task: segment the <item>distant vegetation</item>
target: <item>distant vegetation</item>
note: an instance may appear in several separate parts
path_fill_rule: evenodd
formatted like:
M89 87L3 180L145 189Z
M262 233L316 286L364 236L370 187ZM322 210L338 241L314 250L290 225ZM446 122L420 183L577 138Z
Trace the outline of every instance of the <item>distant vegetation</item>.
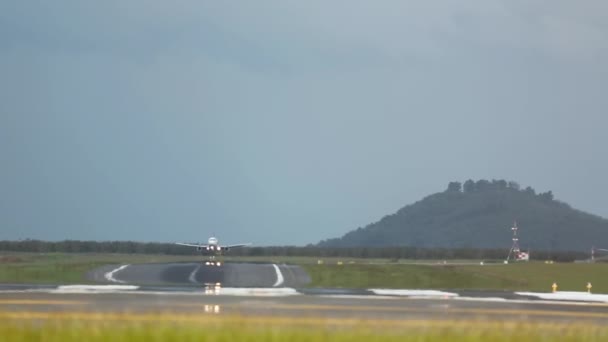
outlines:
M603 248L608 247L608 220L572 208L567 204L556 200L551 191L538 193L531 187L521 188L516 182L501 180L469 180L463 183L451 181L444 192L433 194L413 204L406 206L376 222L350 232L341 237L322 241L318 244L301 247L290 246L254 247L230 250L229 254L233 256L296 256L413 259L504 259L511 245L512 232L510 228L517 220L520 236L520 244L523 249L531 249L533 259L550 259L558 261L569 261L586 258L592 246ZM197 254L193 249L168 243L149 243L129 241L85 241L71 240L52 242L26 239L19 241L0 241L0 251L30 252L107 253L185 255Z
M249 247L230 250L226 255L237 257L312 257L323 258L330 257L388 259L394 261L401 259L469 259L486 260L491 259L500 260L506 258L509 248L480 249L476 248L433 248L399 247L322 247L309 245L304 247L286 246L262 247ZM86 241L70 240L54 242L35 240L24 240L20 241L0 241L0 265L3 261L2 252L66 253L105 253L192 256L199 254L192 248L180 246L170 243L149 243L129 241ZM585 259L589 257L588 252L556 251L539 251L532 253L532 258L537 260L572 261L576 259Z
M552 251L574 250L587 251L593 246L608 246L608 220L572 208L566 203L556 200L551 191L538 193L531 187L521 188L517 182L501 180L468 180L464 183L450 182L444 192L433 194L411 205L405 206L393 214L386 216L379 221L347 233L343 237L321 241L317 246L324 247L350 247L413 246L423 248L510 248L512 233L510 228L516 220L520 229L520 246L525 249Z

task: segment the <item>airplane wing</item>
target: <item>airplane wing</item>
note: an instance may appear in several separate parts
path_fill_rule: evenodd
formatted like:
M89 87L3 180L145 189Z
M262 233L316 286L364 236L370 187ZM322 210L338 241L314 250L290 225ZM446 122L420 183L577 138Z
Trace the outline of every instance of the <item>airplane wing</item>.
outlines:
M248 246L252 244L250 243L246 243L242 244L237 244L221 246L221 248L225 249L229 249L234 248Z
M178 245L192 247L202 248L203 247L207 247L207 245L205 244L193 244L177 242L174 244Z

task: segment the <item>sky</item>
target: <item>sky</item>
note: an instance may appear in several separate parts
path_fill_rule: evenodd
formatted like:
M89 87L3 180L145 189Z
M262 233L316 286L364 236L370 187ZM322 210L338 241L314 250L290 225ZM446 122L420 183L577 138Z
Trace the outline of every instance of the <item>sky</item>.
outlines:
M607 108L608 104L608 2L601 0L318 1L198 1L82 1L9 1L0 1L0 239L182 241L203 241L214 234L224 243L252 242L256 245L302 245L337 236L375 221L430 194L445 190L449 181L473 179L508 179L541 191L552 190L557 198L583 210L608 218Z

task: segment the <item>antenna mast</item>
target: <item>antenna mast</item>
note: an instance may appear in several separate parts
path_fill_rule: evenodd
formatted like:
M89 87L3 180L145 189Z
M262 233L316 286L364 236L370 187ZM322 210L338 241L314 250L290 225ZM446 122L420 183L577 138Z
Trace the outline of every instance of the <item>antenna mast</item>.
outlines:
M511 229L513 232L513 237L512 239L513 243L506 260L508 262L512 255L513 253L516 257L514 258L516 259L520 252L518 233L518 228L517 223L515 220L513 226Z

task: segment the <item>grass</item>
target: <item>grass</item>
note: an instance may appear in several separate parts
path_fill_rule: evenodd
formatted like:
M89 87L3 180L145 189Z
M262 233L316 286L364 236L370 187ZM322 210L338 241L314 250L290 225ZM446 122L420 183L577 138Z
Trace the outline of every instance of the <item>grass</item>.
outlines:
M52 284L87 283L86 273L98 267L110 264L133 263L164 262L197 260L201 258L178 256L127 254L97 254L43 253L5 253L0 255L0 283L39 283Z
M15 342L28 341L144 341L148 342L161 341L346 341L359 342L391 341L420 342L458 341L474 342L489 341L501 342L514 341L522 342L563 341L606 341L608 337L608 328L596 324L579 322L552 324L527 322L491 321L456 321L376 320L366 321L346 319L336 319L332 320L297 318L262 318L235 316L208 316L200 315L184 316L162 313L139 319L137 314L103 314L99 313L94 321L82 321L76 317L64 319L53 318L46 320L12 319L1 319L0 324L0 335L3 340Z
M312 278L311 287L375 288L474 289L532 291L550 292L552 283L557 282L559 291L586 291L587 282L591 282L594 293L608 293L608 264L603 263L591 264L558 263L554 264L547 264L540 262L531 262L505 265L500 264L486 265L428 265L382 264L369 265L363 264L326 265L302 265Z

